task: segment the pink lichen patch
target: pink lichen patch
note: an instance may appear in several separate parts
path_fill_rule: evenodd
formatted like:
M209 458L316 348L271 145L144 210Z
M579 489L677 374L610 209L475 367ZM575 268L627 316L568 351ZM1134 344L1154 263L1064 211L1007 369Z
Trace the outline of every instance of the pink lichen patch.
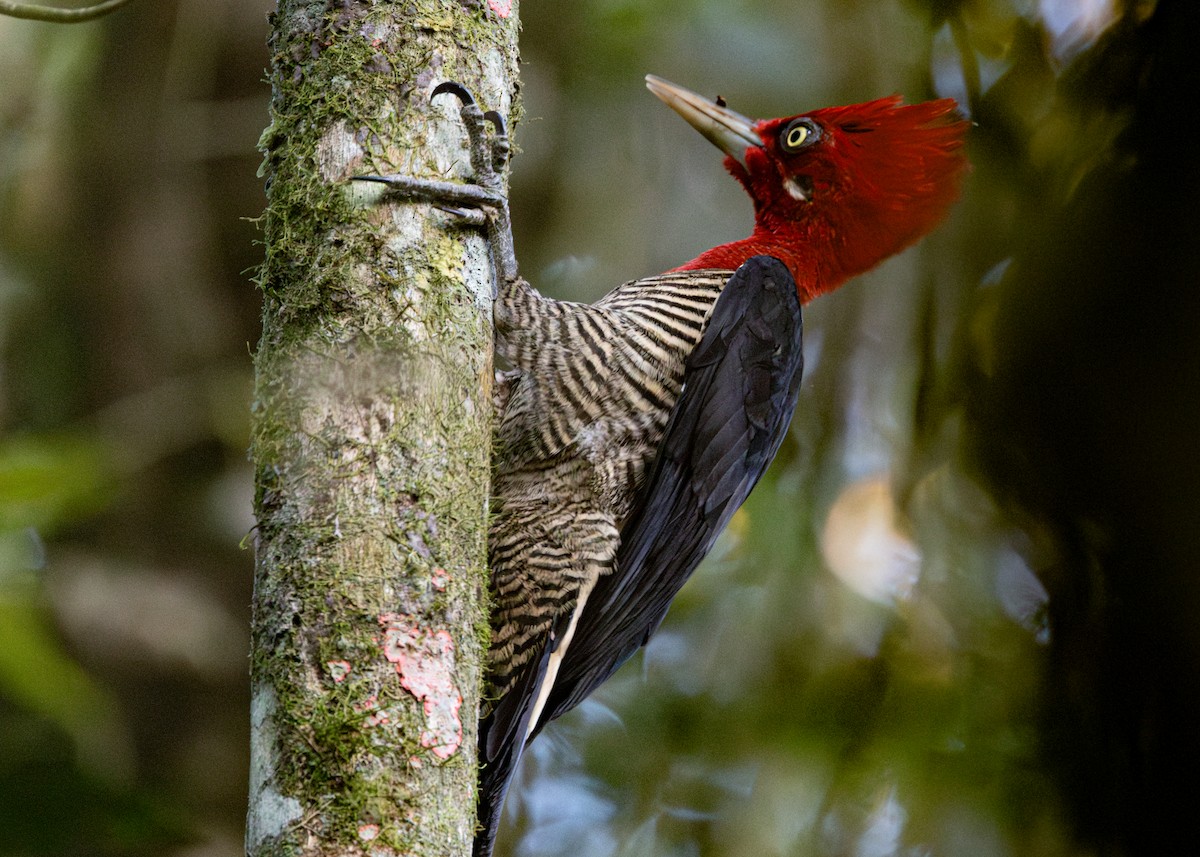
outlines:
M385 659L395 664L402 686L423 703L427 727L420 737L420 743L440 759L447 759L458 750L462 739L462 726L459 716L462 698L453 680L455 661L455 648L450 632L419 627L410 616L399 614L384 614L378 618L384 629L382 644Z
M441 591L445 591L449 578L449 573L443 568L439 567L435 567L432 572L431 583L434 589Z
M326 663L327 670L335 683L341 683L350 673L352 668L348 661L341 660L331 661Z
M502 18L506 18L510 15L512 7L512 0L488 0L488 5L490 9Z
M359 838L363 841L371 841L378 837L380 830L379 825L375 824L364 824L359 826L357 830Z
M377 695L373 694L360 702L354 704L353 707L355 711L360 713L374 709L378 706L378 700Z

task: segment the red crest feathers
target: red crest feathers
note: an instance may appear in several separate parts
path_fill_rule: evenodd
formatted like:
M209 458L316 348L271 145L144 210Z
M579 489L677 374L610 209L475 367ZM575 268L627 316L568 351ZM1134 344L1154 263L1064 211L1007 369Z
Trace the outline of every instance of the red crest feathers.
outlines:
M748 147L742 160L727 156L725 165L747 190L755 204L755 231L750 238L710 250L684 267L736 266L753 254L766 253L780 258L790 267L805 300L834 288L915 242L939 223L958 196L968 166L963 145L968 123L958 115L954 101L945 99L904 106L898 95L860 104L826 108L795 116L758 122L753 126L763 145ZM806 133L796 136L797 125L805 125Z

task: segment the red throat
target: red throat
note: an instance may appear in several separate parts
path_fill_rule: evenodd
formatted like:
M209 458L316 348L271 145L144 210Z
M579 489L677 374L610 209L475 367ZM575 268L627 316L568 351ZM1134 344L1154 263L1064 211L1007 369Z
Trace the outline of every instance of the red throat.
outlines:
M785 233L781 234L760 230L757 226L751 237L712 248L673 270L719 269L734 270L750 258L757 255L767 255L777 258L786 265L795 280L801 303L806 304L814 298L838 287L849 277L822 270L816 244L804 236Z

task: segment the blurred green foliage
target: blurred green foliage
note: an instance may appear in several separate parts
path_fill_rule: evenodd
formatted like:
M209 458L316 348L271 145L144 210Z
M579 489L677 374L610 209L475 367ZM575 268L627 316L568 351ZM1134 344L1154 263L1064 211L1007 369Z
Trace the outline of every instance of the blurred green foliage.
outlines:
M175 813L120 783L121 747L128 742L113 699L71 655L55 631L36 576L45 563L44 537L51 537L102 508L107 497L106 461L95 441L85 437L39 435L9 438L0 443L0 805L4 833L0 848L5 854L122 854L151 853L169 843L185 841L185 827Z
M724 98L746 115L779 115L901 92L910 100L953 95L976 123L969 145L975 172L952 219L919 247L811 306L806 317L807 378L800 408L779 459L647 648L583 707L548 730L531 751L501 847L520 855L1105 855L1190 853L1200 721L1200 473L1198 165L1186 108L1197 89L1198 4L1185 0L741 0L594 1L522 7L523 107L512 185L517 244L525 275L550 294L589 301L626 279L668 268L749 229L750 207L709 146L640 87L647 71ZM257 338L258 300L246 274L260 254L250 222L263 208L254 143L266 122L266 3L216 4L193 1L133 4L104 22L73 28L0 20L0 573L0 854L238 854L245 801L247 714L245 671L251 558L237 546L249 530L250 472L245 459L250 344Z
M245 804L247 708L245 665L251 561L238 545L249 528L250 471L245 460L250 349L257 326L257 297L242 273L256 261L253 226L242 220L263 208L254 143L265 121L265 5L217 15L215 7L136 3L108 20L69 28L0 18L0 283L0 769L0 855L237 853Z
M29 528L41 533L50 532L98 510L106 500L105 459L96 442L85 436L52 436L42 435L8 437L0 443L0 496L5 499L0 511L0 532L13 533Z

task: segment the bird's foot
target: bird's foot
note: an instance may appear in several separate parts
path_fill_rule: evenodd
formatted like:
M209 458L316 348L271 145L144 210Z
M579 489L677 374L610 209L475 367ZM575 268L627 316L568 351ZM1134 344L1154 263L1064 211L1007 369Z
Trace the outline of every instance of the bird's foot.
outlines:
M355 175L351 180L378 182L388 186L388 192L408 198L429 201L466 223L486 228L493 259L500 282L514 283L518 276L508 203L503 188L503 172L510 156L510 144L503 115L496 111L482 111L465 85L447 80L438 85L431 94L431 99L446 93L454 94L462 104L460 114L467 131L470 157L475 183L465 184L425 179L402 175ZM492 130L490 136L487 127L490 123Z

